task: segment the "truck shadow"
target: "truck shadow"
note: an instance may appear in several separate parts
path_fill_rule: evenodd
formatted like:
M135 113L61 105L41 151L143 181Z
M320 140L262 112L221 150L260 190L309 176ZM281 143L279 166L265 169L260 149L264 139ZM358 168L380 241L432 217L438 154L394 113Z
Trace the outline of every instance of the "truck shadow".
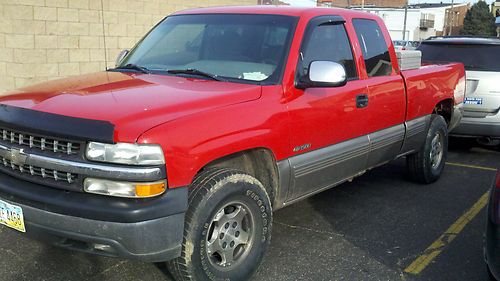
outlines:
M2 252L4 257L8 257L8 261L3 260L3 266L11 267L14 270L1 270L2 274L0 280L19 280L34 281L41 280L60 281L85 280L89 281L114 280L132 281L133 280L151 280L172 281L173 279L166 269L165 264L153 264L136 262L104 257L100 257L83 253L66 250L43 244L43 243L15 235L15 244L20 244L10 247L8 251L2 244Z
M374 261L400 273L408 265L424 250L488 189L494 176L492 172L447 166L439 182L428 185L423 185L411 182L408 178L404 159L400 159L370 171L351 182L344 184L316 195L292 206L278 211L275 217L276 225L305 230L303 235L325 234L333 239L341 240L350 245L353 252L361 252L359 260ZM475 244L474 249L464 249L469 268L460 267L468 272L473 279L461 279L465 280L476 280L478 271L482 273L484 268L482 253L482 232L484 228L480 219L478 229L472 239ZM365 266L355 259L344 259L345 251L329 247L327 243L318 242L317 252L330 253L332 261L336 258L342 261L347 273L361 270ZM490 154L490 162L500 164L500 159ZM463 152L459 155L452 151L452 158L461 159ZM450 277L450 279L430 278L434 280L458 280L462 278ZM472 157L485 152L471 150Z

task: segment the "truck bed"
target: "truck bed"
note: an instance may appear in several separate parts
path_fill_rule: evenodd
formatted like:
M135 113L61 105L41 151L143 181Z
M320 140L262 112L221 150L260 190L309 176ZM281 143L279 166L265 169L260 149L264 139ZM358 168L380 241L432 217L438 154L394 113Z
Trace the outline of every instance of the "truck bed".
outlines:
M461 63L450 63L448 64L431 64L422 66L421 68L401 71L401 74L405 81L407 93L407 107L406 120L411 120L426 115L434 109L435 105L435 100L440 100L455 96L454 104L458 104L462 102L464 93L457 89L457 85L465 84L465 72ZM430 98L429 93L433 93L432 98Z

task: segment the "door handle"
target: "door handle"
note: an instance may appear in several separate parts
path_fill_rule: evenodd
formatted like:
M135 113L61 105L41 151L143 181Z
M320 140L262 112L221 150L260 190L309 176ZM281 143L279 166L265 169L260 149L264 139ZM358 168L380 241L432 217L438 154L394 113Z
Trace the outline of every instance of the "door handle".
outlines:
M364 108L368 106L369 99L367 94L360 94L356 96L356 104L357 108Z

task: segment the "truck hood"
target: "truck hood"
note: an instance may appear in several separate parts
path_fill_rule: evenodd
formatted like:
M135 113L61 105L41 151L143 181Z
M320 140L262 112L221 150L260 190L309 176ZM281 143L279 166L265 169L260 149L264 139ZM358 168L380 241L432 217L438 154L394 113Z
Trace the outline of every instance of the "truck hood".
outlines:
M143 132L155 126L178 118L199 112L257 99L261 97L261 86L172 76L130 73L108 72L102 72L52 81L24 88L8 93L0 98L0 103L45 112L80 118L108 121L115 125L115 140L133 142Z

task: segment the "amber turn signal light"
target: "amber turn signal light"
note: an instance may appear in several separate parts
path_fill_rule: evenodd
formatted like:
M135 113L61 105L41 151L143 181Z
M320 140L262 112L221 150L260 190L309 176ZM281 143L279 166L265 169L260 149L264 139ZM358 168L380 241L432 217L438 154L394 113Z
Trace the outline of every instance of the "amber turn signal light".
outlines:
M166 187L165 182L158 182L160 183L141 184L137 184L135 185L136 195L138 197L150 197L155 196L161 194L166 191Z
M91 178L86 178L84 182L84 190L89 193L99 194L103 195L119 197L136 198L145 198L150 197L157 196L165 192L167 187L166 180L159 181L155 182L125 182Z

